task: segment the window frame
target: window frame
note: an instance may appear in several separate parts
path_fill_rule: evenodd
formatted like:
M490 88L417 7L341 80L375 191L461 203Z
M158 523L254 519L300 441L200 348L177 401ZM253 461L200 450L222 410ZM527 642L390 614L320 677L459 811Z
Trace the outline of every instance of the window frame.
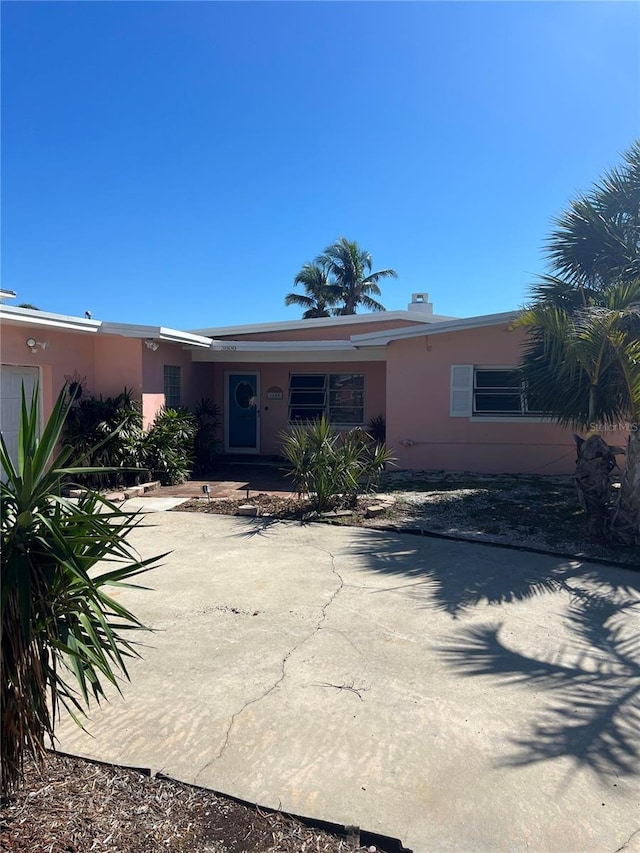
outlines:
M288 422L290 426L314 420L323 415L327 418L333 427L340 429L348 429L365 426L365 374L359 371L355 372L328 372L324 371L320 373L304 372L290 373L288 383ZM359 401L354 400L340 401L337 397L341 389L332 386L337 377L357 377L361 387L355 387L347 390L354 392L359 392ZM337 421L331 415L340 409L345 410L361 410L361 420ZM307 388L296 382L304 377L318 379L322 376L323 384L310 382ZM307 403L301 402L300 397L307 394L311 399L311 395L322 396L321 402L317 399ZM310 412L308 418L298 417L292 418L293 410L302 411L306 410ZM293 382L298 387L291 387ZM297 399L293 402L294 394Z
M163 388L165 400L165 409L174 409L181 408L182 404L182 383L181 366L177 365L163 364ZM169 371L175 371L172 377ZM176 398L178 402L173 402Z
M509 386L478 386L477 378L479 373L501 372L518 374L519 370L518 366L510 365L473 365L471 392L471 408L470 419L479 422L516 422L529 421L540 422L549 420L543 413L529 411L527 406L526 392L522 384ZM499 396L511 397L518 396L519 402L519 411L511 410L502 411L495 409L480 412L477 408L476 401L477 393L501 397Z

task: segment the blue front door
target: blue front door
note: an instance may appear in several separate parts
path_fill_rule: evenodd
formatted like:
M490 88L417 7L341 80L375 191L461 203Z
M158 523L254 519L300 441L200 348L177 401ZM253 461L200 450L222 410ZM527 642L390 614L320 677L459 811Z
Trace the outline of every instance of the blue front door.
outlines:
M248 453L259 453L258 441L259 385L259 375L255 373L230 373L227 379L228 386L227 427L227 452Z

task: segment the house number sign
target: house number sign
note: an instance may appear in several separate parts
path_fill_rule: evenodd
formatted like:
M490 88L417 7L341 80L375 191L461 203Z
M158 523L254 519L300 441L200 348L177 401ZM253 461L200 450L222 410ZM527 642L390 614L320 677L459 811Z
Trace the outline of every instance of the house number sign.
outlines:
M282 389L276 386L273 386L267 390L266 395L267 400L283 400L283 393Z

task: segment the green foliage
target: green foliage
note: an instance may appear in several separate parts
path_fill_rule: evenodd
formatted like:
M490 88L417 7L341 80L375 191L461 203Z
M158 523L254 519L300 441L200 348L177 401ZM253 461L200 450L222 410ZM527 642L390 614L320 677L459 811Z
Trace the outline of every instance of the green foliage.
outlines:
M89 467L120 469L114 471L83 475L78 478L78 482L95 486L129 485L141 476L134 469L143 467L142 444L144 437L140 404L134 399L132 390L126 389L115 397L83 395L81 383L74 382L67 388L71 405L64 425L63 440L76 449L78 461Z
M381 473L394 457L384 444L374 442L366 432L358 429L352 430L343 435L335 431L325 416L315 421L304 425L294 425L283 435L282 454L292 465L291 477L298 492L309 494L317 511L321 512L343 504L351 506L355 504L358 494L375 490Z
M210 470L215 455L216 433L220 427L220 412L212 402L204 399L199 402L193 415L182 409L161 409L147 432L143 429L141 407L131 391L125 388L120 395L106 398L83 394L81 384L75 382L67 392L71 403L64 429L64 440L76 448L80 462L89 467L100 467L100 472L78 475L78 482L96 487L128 485L148 476L160 479L164 486L185 482L195 461L200 471Z
M220 442L218 436L222 423L220 407L208 398L203 398L196 403L194 414L197 424L197 431L194 444L194 472L200 475L209 474L213 469Z
M640 420L640 360L638 356L638 342L640 338L640 141L636 141L626 153L622 167L610 171L587 194L575 199L559 218L546 247L552 274L541 276L532 289L533 304L521 314L515 325L530 332L522 357L522 369L530 404L564 424L586 427L595 422L611 424L629 419Z
M125 659L138 655L134 643L123 635L131 629L143 629L139 620L108 593L111 587L133 586L131 579L152 567L160 558L141 560L125 538L139 522L139 516L121 510L96 492L88 491L76 503L60 496L62 481L82 473L100 473L99 469L78 468L72 462L76 448L66 445L57 451L72 404L63 389L39 439L37 389L29 407L23 393L17 465L10 459L3 438L0 442L0 461L6 479L0 484L1 510L2 572L1 608L2 612L1 664L2 724L1 732L2 794L8 794L19 785L26 752L41 760L47 736L53 742L56 717L61 703L77 721L91 697L100 702L105 681L118 688L117 675L128 677Z
M173 485L185 482L190 473L194 457L194 449L198 426L194 415L183 409L164 408L159 411L143 441L142 454L144 465L151 473L152 477L160 480L163 485Z
M561 424L587 428L594 423L615 424L630 419L640 421L640 279L634 282L613 284L595 296L589 296L586 304L569 311L550 300L537 303L522 313L514 325L528 330L529 334L523 353L522 367L530 410L547 412Z
M294 286L302 284L306 294L290 293L285 296L285 304L304 307L303 319L355 314L360 304L368 311L385 311L383 305L372 297L382 295L378 283L384 278L398 276L394 269L388 269L372 272L372 259L370 253L360 248L357 243L342 237L326 248L312 263L305 264L294 279Z
M384 443L386 440L386 420L383 414L380 414L371 418L368 425L367 430L368 433L375 442L380 443Z
M529 331L522 358L522 372L530 407L544 412L561 424L595 428L599 425L628 424L627 460L613 519L614 535L625 542L640 542L640 371L640 141L636 141L625 155L622 167L612 170L585 195L573 201L558 221L546 247L552 273L541 277L532 290L533 304L523 312L514 325ZM608 492L600 499L607 507L612 499Z
M339 298L339 291L335 284L330 280L325 267L316 263L306 263L294 279L294 286L300 284L304 286L305 294L295 293L290 293L285 296L285 306L298 305L306 309L303 314L303 319L323 318L331 316L331 308L336 305Z
M369 252L363 249L354 241L342 237L325 249L323 253L314 262L324 269L338 292L338 302L342 303L333 312L338 315L352 315L356 313L358 306L362 305L368 312L385 311L383 305L372 297L381 295L379 283L382 279L390 277L397 278L397 272L391 268L372 272L372 258Z

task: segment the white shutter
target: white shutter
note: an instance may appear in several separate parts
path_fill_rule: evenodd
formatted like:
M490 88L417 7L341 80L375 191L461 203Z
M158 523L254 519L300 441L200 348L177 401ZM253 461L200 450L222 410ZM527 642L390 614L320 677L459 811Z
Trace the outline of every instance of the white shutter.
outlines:
M451 365L450 408L450 417L470 417L472 413L473 383L474 365Z

